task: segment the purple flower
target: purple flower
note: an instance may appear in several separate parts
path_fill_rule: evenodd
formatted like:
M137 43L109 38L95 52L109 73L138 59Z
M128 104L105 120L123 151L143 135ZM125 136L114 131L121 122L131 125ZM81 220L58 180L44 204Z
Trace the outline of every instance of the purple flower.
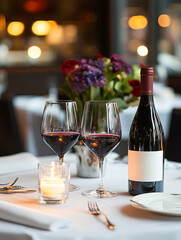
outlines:
M83 58L83 59L80 60L80 64L87 64L87 60Z
M106 82L106 78L104 77L104 73L99 69L94 66L87 64L86 61L80 61L80 65L73 71L72 70L71 79L71 85L72 89L76 90L80 93L86 90L86 88L93 86L95 86L104 87Z
M119 55L115 54L112 54L110 58L111 60L111 62L115 61L118 62L116 61L121 61L122 59Z
M119 62L113 61L112 64L113 72L116 72L122 69L122 64Z
M127 74L130 74L132 71L132 66L128 64L127 63L125 67L124 67Z
M105 68L105 62L101 59L95 60L90 59L88 60L88 64L89 64L96 67L97 68L103 71Z
M132 68L131 65L127 64L120 56L116 54L112 54L110 59L111 59L112 66L113 70L113 72L116 72L122 69L124 69L128 75L129 74L132 72Z

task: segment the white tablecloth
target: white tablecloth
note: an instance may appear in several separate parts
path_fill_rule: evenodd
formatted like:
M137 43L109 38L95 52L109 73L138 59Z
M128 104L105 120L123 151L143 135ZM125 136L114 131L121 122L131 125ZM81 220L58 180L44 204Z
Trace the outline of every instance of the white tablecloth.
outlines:
M88 213L87 201L91 199L81 196L82 191L98 187L99 178L94 179L78 178L76 175L76 156L67 154L65 161L71 162L71 183L76 184L80 186L80 190L71 192L69 198L69 202L63 205L50 206L38 205L37 199L38 195L37 193L15 194L0 194L0 200L11 202L41 211L54 216L59 216L62 218L70 219L72 222L72 227L67 229L54 231L55 232L41 230L0 220L0 239L5 240L17 239L25 240L29 239L42 240L63 240L67 239L84 240L105 240L109 239L140 240L162 240L176 240L181 239L181 218L162 216L145 211L136 209L129 204L131 197L127 192L128 188L128 179L127 174L128 168L127 164L117 160L108 159L106 163L106 170L104 178L104 184L105 188L115 191L120 193L118 197L106 199L97 199L98 204L111 221L116 225L117 229L114 231L109 231L103 223L101 218L97 218ZM166 164L164 186L164 192L181 193L181 168ZM31 188L37 188L38 183L36 169L22 173L18 173L19 179L18 184ZM48 160L54 160L57 156L51 156L47 157L40 157L39 161ZM0 176L0 183L9 178L9 175L5 176ZM11 177L16 176L18 174L11 175Z

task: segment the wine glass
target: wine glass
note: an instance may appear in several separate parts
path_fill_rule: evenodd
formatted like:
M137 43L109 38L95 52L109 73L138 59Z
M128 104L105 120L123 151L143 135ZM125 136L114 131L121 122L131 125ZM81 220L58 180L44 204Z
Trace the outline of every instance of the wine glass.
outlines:
M58 101L55 100L51 101L46 101L43 113L41 125L41 134L44 142L58 155L59 159L59 163L62 163L65 153L70 150L73 145L78 141L80 135L79 130L79 126L77 116L78 116L77 111L77 106L75 101L62 100ZM76 190L78 187L74 185L70 185L70 190Z
M82 193L83 196L90 197L104 198L117 196L119 194L104 189L102 177L103 173L103 165L105 156L111 152L120 142L122 133L121 129L121 125L117 105L118 104L114 102L102 101L89 101L85 103L81 125L81 135L83 143L97 156L99 160L100 178L100 182L98 188L95 190L91 190Z

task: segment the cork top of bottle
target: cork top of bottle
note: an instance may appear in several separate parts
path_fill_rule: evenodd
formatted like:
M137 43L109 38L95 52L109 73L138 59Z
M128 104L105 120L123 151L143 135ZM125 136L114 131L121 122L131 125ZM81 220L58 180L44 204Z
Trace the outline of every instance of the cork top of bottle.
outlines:
M149 68L141 68L141 75L154 75L154 69L151 67L147 67Z

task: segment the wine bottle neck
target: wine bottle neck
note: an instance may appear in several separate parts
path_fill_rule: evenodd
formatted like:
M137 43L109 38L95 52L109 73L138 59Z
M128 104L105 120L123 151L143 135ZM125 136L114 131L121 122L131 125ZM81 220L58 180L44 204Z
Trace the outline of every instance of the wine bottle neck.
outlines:
M154 102L153 95L141 95L140 100L140 105L144 105L147 106L149 104L151 106L155 105L154 104Z

